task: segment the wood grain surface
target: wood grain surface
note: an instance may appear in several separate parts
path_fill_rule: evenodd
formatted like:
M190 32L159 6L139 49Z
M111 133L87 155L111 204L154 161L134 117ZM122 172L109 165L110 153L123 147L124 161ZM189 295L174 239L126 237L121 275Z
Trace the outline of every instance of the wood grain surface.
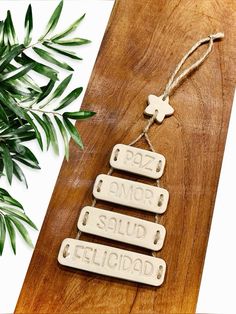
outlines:
M117 0L102 45L82 107L94 110L98 113L94 118L77 124L85 143L85 150L79 153L75 144L71 141L70 150L71 157L69 163L63 163L31 263L16 308L16 313L146 313L194 313L196 305L214 204L236 79L235 57L236 53L236 2L224 0L201 1L173 0L169 1L153 0ZM150 136L156 149L167 158L167 165L165 173L161 180L161 185L170 191L170 201L167 212L161 216L160 221L167 229L166 241L158 256L166 260L168 267L165 283L159 289L62 267L57 262L58 251L62 240L67 237L75 237L77 232L76 224L81 208L92 203L92 184L98 174L107 172L109 167L108 163L112 147L117 143L127 143L136 137L146 123L143 113L149 93L161 94L169 77L182 56L197 40L217 31L225 31L225 39L214 44L213 52L199 69L186 79L170 98L170 103L175 109L175 115L165 120L161 127L153 126L150 132ZM100 202L98 206L154 221L153 214ZM98 242L149 254L150 252L123 244L82 235L82 239ZM142 180L138 177L117 172L113 174L153 184L152 179ZM203 46L192 57L191 62L207 48ZM143 140L137 145L143 148L147 147Z

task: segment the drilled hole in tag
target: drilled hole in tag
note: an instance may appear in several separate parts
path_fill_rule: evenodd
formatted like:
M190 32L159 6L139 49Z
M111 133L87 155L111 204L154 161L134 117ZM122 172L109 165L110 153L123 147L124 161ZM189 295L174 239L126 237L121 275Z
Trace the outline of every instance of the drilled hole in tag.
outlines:
M164 195L162 194L161 193L159 199L158 203L158 207L161 207L163 204L164 199Z
M156 170L158 172L160 172L162 167L162 160L159 160L158 163Z
M116 149L115 153L114 154L114 161L117 161L118 159L118 155L120 151L120 149Z
M64 249L63 252L63 257L65 258L69 256L70 255L69 250L70 245L68 244L67 244Z
M100 180L98 183L97 188L97 192L101 192L101 188L103 181L104 180Z
M158 244L157 243L160 239L160 232L158 229L155 235L154 242L154 244Z
M157 275L157 279L161 279L163 272L163 266L161 265L160 264Z
M82 224L85 226L86 226L88 220L89 214L89 212L87 211L84 216Z

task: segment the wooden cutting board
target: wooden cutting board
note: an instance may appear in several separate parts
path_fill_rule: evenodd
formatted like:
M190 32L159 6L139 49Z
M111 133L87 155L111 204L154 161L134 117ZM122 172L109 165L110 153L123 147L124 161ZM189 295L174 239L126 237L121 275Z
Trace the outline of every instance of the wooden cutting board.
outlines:
M194 313L198 294L220 170L236 78L235 56L236 52L236 2L221 0L203 1L117 0L102 45L83 103L84 107L96 111L97 115L91 119L77 124L85 144L85 150L79 152L75 144L71 141L70 150L71 161L63 163L39 238L16 308L16 313L158 313ZM160 184L170 191L170 201L167 212L159 220L167 229L166 241L158 256L166 260L168 267L165 283L159 288L150 287L61 267L57 261L58 251L62 240L67 237L75 237L77 232L77 221L81 207L91 204L93 183L98 173L106 173L109 167L108 163L112 147L117 143L127 143L136 137L145 124L143 113L149 93L160 95L176 65L187 50L199 39L217 31L225 32L225 40L215 43L212 53L201 67L185 80L170 98L170 102L175 109L175 115L165 120L161 127L152 127L150 136L157 151L166 156L167 163L166 170ZM120 206L113 206L116 211L153 221L153 214L130 209ZM84 239L149 254L151 252L126 245L83 235ZM193 56L191 62L206 49L205 45ZM98 207L113 209L109 204L99 202ZM146 148L145 142L141 142L139 147Z

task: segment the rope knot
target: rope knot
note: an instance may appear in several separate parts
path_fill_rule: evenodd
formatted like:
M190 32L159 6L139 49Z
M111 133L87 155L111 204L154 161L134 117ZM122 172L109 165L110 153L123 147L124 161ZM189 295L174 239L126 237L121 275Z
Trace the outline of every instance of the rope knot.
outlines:
M214 34L208 36L212 39L212 40L224 38L224 33L222 32L221 32Z
M144 127L146 128L143 129L143 134L144 134L148 133L149 127L148 125Z

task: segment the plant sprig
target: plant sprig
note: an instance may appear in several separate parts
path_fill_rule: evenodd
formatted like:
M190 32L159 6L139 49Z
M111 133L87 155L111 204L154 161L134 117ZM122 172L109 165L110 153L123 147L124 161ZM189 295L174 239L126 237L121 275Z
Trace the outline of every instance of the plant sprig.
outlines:
M89 40L77 37L71 38L66 37L76 30L85 17L85 13L60 33L53 34L59 21L63 7L63 1L61 1L52 14L43 33L39 38L36 43L32 43L33 25L33 12L31 4L27 9L24 22L25 31L24 42L19 44L10 10L7 13L6 19L0 22L0 176L6 175L10 185L14 176L27 186L26 178L21 168L22 164L35 169L40 169L37 158L30 149L22 144L27 141L37 140L41 150L48 149L51 145L55 153L59 154L58 136L61 135L64 145L65 158L69 160L69 136L73 139L82 150L83 142L77 129L70 120L79 120L88 118L94 115L93 111L82 110L74 112L68 111L61 111L66 108L80 96L83 90L80 86L68 93L65 92L72 79L71 73L61 80L59 79L60 69L72 72L73 68L68 63L69 58L79 61L83 60L74 51L66 50L62 46L78 46L90 43ZM13 252L16 253L16 229L20 233L23 239L32 247L32 242L26 229L27 225L37 229L34 224L25 213L22 205L5 190L0 187L0 254L2 256L6 235L9 235ZM39 73L45 80L45 85L41 86L31 75L32 71ZM35 58L29 57L27 53L28 49L34 51ZM43 135L46 140L46 148L43 139Z

